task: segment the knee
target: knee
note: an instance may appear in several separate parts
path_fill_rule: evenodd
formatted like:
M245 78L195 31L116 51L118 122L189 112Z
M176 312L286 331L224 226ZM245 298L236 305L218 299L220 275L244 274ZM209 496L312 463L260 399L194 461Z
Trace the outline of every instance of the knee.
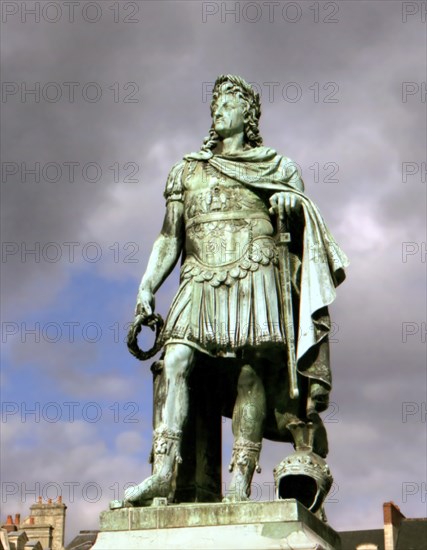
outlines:
M164 369L167 376L177 376L186 377L190 371L193 364L194 356L194 352L190 347L183 345L167 345L164 361Z
M250 391L261 386L262 388L262 380L254 367L246 363L241 369L240 374L238 380L238 389L242 391Z

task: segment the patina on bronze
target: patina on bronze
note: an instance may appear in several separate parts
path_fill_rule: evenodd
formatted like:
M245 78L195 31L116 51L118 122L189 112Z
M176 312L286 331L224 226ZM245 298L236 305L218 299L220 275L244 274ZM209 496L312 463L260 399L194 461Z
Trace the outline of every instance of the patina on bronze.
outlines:
M328 230L317 208L304 192L304 185L294 162L263 145L258 126L261 112L259 94L239 76L223 75L216 79L211 106L212 127L200 151L187 155L172 168L165 186L166 212L161 232L155 243L139 289L134 322L130 330L128 343L133 354L142 358L136 340L142 325L155 323L154 296L181 256L180 285L155 345L164 348L162 359L155 364L154 434L151 458L153 469L151 476L125 492L125 500L111 507L150 505L155 498L177 499L179 480L186 467L189 428L197 430L194 417L202 414L208 402L213 416L222 414L232 417L234 443L230 465L232 481L224 497L225 502L248 500L254 471L260 471L259 461L263 437L293 443L297 453L276 468L277 498L300 491L307 506L322 517L322 503L330 486L331 476L324 460L328 451L326 432L319 414L327 408L331 384L328 337L331 327L328 306L335 298L335 289L343 280L347 259ZM210 465L216 435L195 457L202 478L211 469L221 470L219 464ZM301 475L295 476L295 464L304 464ZM206 430L199 427L199 435L206 442ZM204 500L193 495L193 500Z

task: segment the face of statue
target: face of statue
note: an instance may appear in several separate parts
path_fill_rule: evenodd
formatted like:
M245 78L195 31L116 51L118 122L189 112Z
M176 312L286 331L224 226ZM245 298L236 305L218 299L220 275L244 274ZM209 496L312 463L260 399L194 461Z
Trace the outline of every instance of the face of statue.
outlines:
M244 103L237 97L233 94L227 93L226 90L218 97L213 113L213 117L214 129L221 138L229 137L244 132Z

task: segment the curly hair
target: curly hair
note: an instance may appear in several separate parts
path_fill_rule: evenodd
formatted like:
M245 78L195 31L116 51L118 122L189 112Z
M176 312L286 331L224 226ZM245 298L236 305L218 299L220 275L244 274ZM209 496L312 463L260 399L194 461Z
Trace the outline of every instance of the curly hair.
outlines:
M211 116L213 116L217 100L223 91L222 88L224 84L231 84L227 88L227 93L233 94L244 102L244 135L245 143L253 148L262 145L263 141L260 135L258 126L261 113L260 96L245 80L238 76L232 75L220 75L215 82L213 90L213 97L211 103ZM220 138L214 128L214 123L212 123L209 134L204 140L202 150L207 151L212 151L217 145L220 140Z

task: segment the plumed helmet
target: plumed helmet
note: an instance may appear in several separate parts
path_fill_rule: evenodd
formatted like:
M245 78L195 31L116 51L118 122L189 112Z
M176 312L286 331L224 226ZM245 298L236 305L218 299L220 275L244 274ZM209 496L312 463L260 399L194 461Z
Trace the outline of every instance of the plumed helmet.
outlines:
M302 450L297 450L291 455L284 459L274 470L274 477L276 492L276 497L280 499L287 499L294 498L301 502L307 509L314 513L318 511L322 505L332 485L333 479L329 468L324 459L312 451Z

